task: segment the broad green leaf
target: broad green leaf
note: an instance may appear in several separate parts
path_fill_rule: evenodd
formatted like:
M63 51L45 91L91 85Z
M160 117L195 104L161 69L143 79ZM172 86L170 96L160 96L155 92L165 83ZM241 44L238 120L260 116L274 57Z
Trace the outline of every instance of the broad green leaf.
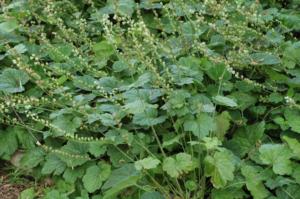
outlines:
M236 99L237 105L238 103L238 108L243 111L249 107L253 105L257 102L257 98L253 95L243 92L235 92L229 95L233 97L232 98Z
M292 155L292 153L288 147L286 145L282 144L263 144L259 149L260 156L259 154L259 156L263 164L269 165L272 166L274 173L281 175L290 174L292 173L292 163L290 159Z
M282 140L286 142L291 150L293 151L293 155L298 159L300 159L300 135L295 133L289 132L287 132L282 135Z
M82 76L76 76L73 81L74 86L83 90L90 91L94 89L95 85L96 78L95 80L92 76L86 75Z
M0 131L0 145L3 147L0 147L0 157L5 160L9 160L13 154L18 148L18 143L15 132L9 128L5 130L7 131Z
M102 114L101 115L100 113L99 118L101 122L104 126L109 126L111 127L117 124L116 120L115 119L112 114L106 113Z
M9 132L13 134L14 133L16 134L18 141L22 148L26 149L30 149L35 147L35 143L36 141L30 133L29 131L22 128L16 126L9 130Z
M50 190L46 192L46 194L41 198L44 199L55 199L53 198L58 199L69 199L66 193L61 193L57 190L53 189L50 189Z
M294 164L293 167L293 171L292 176L296 181L299 185L300 183L300 164Z
M25 153L20 162L21 166L25 168L26 169L30 169L35 167L41 163L44 159L45 153L42 148L34 148Z
M14 19L13 19L0 23L0 34L7 34L13 31L18 28L18 21Z
M47 52L49 56L53 61L58 62L62 62L68 60L70 55L71 55L72 51L72 46L68 44L55 44L51 46L53 47L47 48L45 49Z
M85 172L85 168L83 167L79 167L75 168L67 168L64 173L63 176L62 176L65 181L69 183L73 183L74 184L77 179L77 178L81 178L84 174Z
M213 98L217 104L226 106L231 107L236 107L238 106L235 100L228 97L218 95L218 96L213 97Z
M26 89L22 86L24 85L28 82L30 78L29 77L26 73L20 70L15 69L11 68L8 68L3 70L1 75L0 76L0 90L3 91L10 93L16 93L24 91Z
M96 157L100 157L99 156L104 154L105 153L107 148L105 144L103 142L99 141L92 141L94 142L90 142L89 145L89 152Z
M19 199L34 199L36 194L35 193L34 187L33 189L32 187L27 189L26 189L22 191L19 197Z
M206 72L207 74L211 79L217 81L215 82L219 82L221 80L219 79L228 80L231 78L231 74L227 71L226 66L223 64L218 64L216 65L209 65L209 66Z
M95 53L95 57L98 59L103 60L104 58L104 60L108 58L113 54L114 54L114 48L108 41L104 40L104 41L99 42L93 45L93 52Z
M205 176L210 177L211 177L211 180L210 180L215 188L220 188L225 187L228 181L232 181L234 178L234 174L235 166L234 162L235 162L233 155L228 151L224 150L217 152L213 155L209 155L205 157L204 163L205 167Z
M187 105L187 101L191 96L191 94L186 90L176 90L171 93L168 101L162 107L162 109L167 110L168 114L172 116L178 115L179 116L183 116L190 112L190 111Z
M247 188L250 192L254 199L262 199L267 198L270 194L270 192L266 189L264 185L263 180L265 180L264 176L260 173L263 171L262 168L256 166L244 165L243 166L241 169L241 171L246 180L246 184Z
M66 163L68 167L75 167L81 165L82 165L88 161L89 160L89 156L88 158L87 153L89 149L89 145L85 143L81 142L78 142L68 141L68 143L62 147L61 146L60 153L57 153L57 155L62 161Z
M99 167L98 165L91 166L88 168L87 169L85 174L82 179L85 189L90 193L92 193L101 188L103 182L107 179L111 172L111 166L108 164L104 163L100 163Z
M209 135L209 133L215 131L217 126L216 127L216 123L212 117L207 114L203 113L201 114L199 114L196 119L190 119L185 121L184 124L184 130L187 131L191 131L193 134L199 138L203 138Z
M264 133L265 127L265 122L260 122L262 123L258 123L240 128L235 132L232 139L227 142L226 146L230 149L236 154L241 157L243 157L248 153L254 152L256 145L262 138Z
M223 198L230 199L237 199L246 198L247 194L245 193L241 187L230 187L230 184L227 188L221 189L213 189L212 192L212 199L225 199ZM242 182L241 184L243 185ZM239 183L238 181L237 183ZM234 185L233 183L232 185Z
M59 158L54 154L49 153L51 154L47 155L45 164L43 166L42 171L41 169L42 174L49 174L53 173L55 175L59 175L63 173L66 167L66 164Z
M162 123L166 120L166 116L158 116L158 113L156 109L152 108L146 108L144 112L135 114L133 118L133 123L136 124L143 126L153 126Z
M152 191L154 192L146 192L141 195L141 199L166 199L162 196L163 195L158 192L154 191Z
M79 128L82 122L81 118L77 117L74 117L70 115L61 115L59 116L53 120L51 127L53 128L53 132L54 136L60 136L64 135L69 134L73 135L76 131L77 128Z
M298 55L299 55L300 51L300 42L296 42L296 43L291 44L286 47L283 53L283 64L288 68L294 68L296 64L298 64L300 63L300 59Z
M275 65L281 63L280 58L270 53L260 52L262 53L257 53L251 54L251 58L252 64L257 65Z
M222 142L216 137L206 137L202 139L203 143L204 147L205 145L206 150L210 151L220 148L218 147L222 145Z
M125 16L131 16L133 13L135 8L135 4L134 0L108 0L107 3L108 4L99 11L103 14L113 14L111 13L119 14Z
M135 168L138 170L143 170L143 169L147 170L156 168L160 163L160 160L159 160L155 158L150 157L146 158L139 160L135 162Z
M182 174L187 173L195 169L196 165L196 164L192 158L191 155L184 153L179 153L174 157L168 157L163 160L163 170L169 174L172 178L179 178Z
M230 123L231 117L229 113L230 112L225 111L215 117L216 127L216 128L215 132L217 137L221 140L223 140L225 135L230 128Z
M286 119L287 123L291 128L294 132L300 133L300 121L299 119L300 115L300 111L293 109L286 109L284 113L284 115Z
M115 198L118 193L123 190L127 188L135 185L140 177L140 173L135 168L133 164L126 164L120 168L112 171L112 172L108 179L105 183L102 188L102 190L108 190L104 192L104 194L103 199L106 199Z

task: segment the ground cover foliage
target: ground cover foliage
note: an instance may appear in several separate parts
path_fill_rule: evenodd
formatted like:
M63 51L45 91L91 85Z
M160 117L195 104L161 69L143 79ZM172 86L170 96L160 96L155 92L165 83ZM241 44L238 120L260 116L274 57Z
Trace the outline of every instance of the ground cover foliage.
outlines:
M16 170L35 179L37 183L46 178L52 178L53 186L37 191L34 186L22 192L20 198L68 199L107 199L111 198L128 199L172 199L206 198L219 199L240 199L244 198L265 199L296 199L300 198L300 52L300 0L283 1L267 0L140 0L109 0L105 1L87 0L17 0L13 1L1 1L0 24L0 158L14 163Z

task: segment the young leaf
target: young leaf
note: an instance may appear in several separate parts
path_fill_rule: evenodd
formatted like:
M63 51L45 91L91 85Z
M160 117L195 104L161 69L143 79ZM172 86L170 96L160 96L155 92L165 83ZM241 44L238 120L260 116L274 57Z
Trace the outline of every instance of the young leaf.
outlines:
M141 160L136 161L135 164L135 168L138 170L143 170L143 169L147 170L156 168L160 163L160 160L150 157L146 158L145 158Z

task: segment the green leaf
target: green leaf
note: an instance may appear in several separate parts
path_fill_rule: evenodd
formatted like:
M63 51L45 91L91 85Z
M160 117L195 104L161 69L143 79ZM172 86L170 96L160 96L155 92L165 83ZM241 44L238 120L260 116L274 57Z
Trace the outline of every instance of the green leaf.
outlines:
M18 28L18 21L14 19L12 19L5 22L1 23L0 24L0 34L7 34L13 31Z
M296 42L296 43L291 44L287 46L288 47L284 49L283 56L283 61L284 65L288 68L294 68L296 64L298 64L300 63L300 59L298 55L299 55L300 51L300 42Z
M221 140L223 140L225 135L230 128L230 123L231 117L229 113L230 112L224 111L222 113L216 116L215 121L216 124L216 128L215 132L217 137Z
M263 180L266 180L264 176L260 173L264 170L261 168L256 166L244 165L243 166L241 169L241 171L246 180L246 184L247 188L250 192L254 199L262 199L267 198L270 194L270 192L266 189L264 185Z
M167 172L172 178L177 178L181 175L185 173L187 173L195 169L196 165L196 164L193 160L191 155L184 153L179 153L177 154L176 154L175 158L171 157L168 157L163 160L163 170Z
M93 45L93 52L95 53L95 57L100 60L105 60L109 58L110 56L114 54L114 48L108 41L104 40L104 41L99 42Z
M246 198L247 194L245 193L241 187L230 187L231 185L234 186L234 183L231 184L227 186L229 187L221 189L215 189L215 187L212 191L212 199L225 199L223 198L230 199L237 199ZM241 182L236 182L239 183ZM243 185L242 182L241 184Z
M282 144L263 144L259 149L260 156L259 154L259 156L263 164L269 165L273 167L274 174L275 173L280 175L291 174L292 172L292 167L291 163L292 163L290 159L292 155L292 153L288 147L286 145Z
M115 121L115 119L112 114L106 113L103 114L101 114L100 113L99 118L101 121L101 122L104 126L108 126L112 127L118 123Z
M151 192L146 192L141 195L141 199L166 199L158 192L155 191Z
M104 194L103 199L115 198L118 193L124 189L131 186L135 185L140 177L140 173L136 170L133 164L125 164L125 165L118 169L112 171L112 172L108 179L105 183L102 188L102 190L108 190L104 192Z
M54 136L60 136L64 135L69 134L73 135L76 131L77 128L79 128L82 122L82 121L79 117L75 117L70 115L61 115L59 116L53 120L51 127L53 128L53 132Z
M236 107L238 106L235 100L227 97L218 95L218 96L213 97L213 98L216 103L217 104L226 106L231 107Z
M291 150L293 151L293 156L297 158L298 159L300 159L300 135L292 132L287 132L282 135L282 140L286 142Z
M300 120L298 119L300 115L300 111L293 109L286 109L284 113L284 115L287 121L287 123L291 128L294 132L300 133Z
M153 169L157 167L160 163L160 160L150 157L146 158L145 158L141 160L139 160L135 162L135 168L140 171L141 170L145 169L146 170Z
M16 135L18 139L18 141L22 148L26 149L30 149L35 147L35 143L36 141L30 133L26 130L22 128L15 126L17 127L13 127L10 131L12 133L14 132Z
M1 75L0 76L0 90L3 91L10 93L16 93L24 91L26 89L22 86L24 85L28 82L30 78L29 77L26 73L20 70L9 68L8 69L4 69Z
M44 174L49 174L53 173L55 175L59 175L63 173L66 167L66 164L59 158L55 155L50 153L46 158L46 161L41 171L43 175Z
M18 143L15 132L9 128L5 131L0 131L0 146L3 146L1 147L0 148L0 157L4 159L5 160L9 160L11 156L18 148Z
M158 116L158 113L156 109L150 108L146 108L146 110L142 113L138 113L134 115L133 119L133 123L136 124L143 126L153 126L162 123L166 120L166 116Z
M274 65L279 64L281 63L280 58L276 56L269 53L265 53L263 52L261 53L257 53L251 54L252 63L255 65Z
M211 79L217 81L215 82L219 82L221 80L219 79L228 80L231 78L231 73L228 72L225 65L223 64L218 64L216 65L209 65L209 67L206 72L207 74Z
M105 14L114 14L112 13L119 14L125 16L131 16L133 13L135 8L135 4L134 0L108 0L107 3L107 5L101 9L100 8L100 13Z
M69 183L73 183L74 184L77 178L82 178L82 176L83 176L85 172L84 167L79 167L75 168L67 168L65 171L63 175L63 179L65 179L65 181Z
M300 164L294 164L293 169L292 177L296 180L297 183L300 184Z
M53 189L50 189L50 190L46 192L46 193L42 199L55 199L53 198L58 199L69 199L67 195L68 194L61 193L57 190Z
M235 99L236 99L238 106L239 109L243 111L249 107L249 106L254 105L257 101L256 97L252 95L250 95L244 92L235 92L229 95L231 96Z
M68 141L68 143L62 147L61 146L60 153L55 154L64 162L66 163L68 167L75 167L81 165L85 163L89 160L89 156L88 158L87 153L89 149L89 145L85 143L72 141Z
M217 126L213 118L207 114L203 113L201 115L200 113L196 119L190 119L185 121L184 124L184 130L186 131L190 131L196 136L199 138L203 138L209 135L209 133L215 131Z
M55 44L51 46L53 47L47 48L45 49L47 52L49 56L53 61L58 62L62 62L68 60L70 55L71 55L72 51L72 46L68 44Z
M73 81L74 86L83 90L90 91L94 89L95 85L96 78L95 80L92 76L86 75L82 76L76 76Z
M90 193L92 193L99 189L102 185L103 182L107 179L111 172L111 168L109 164L103 163L101 163L99 167L98 165L91 166L87 169L85 174L82 179L84 187Z
M43 149L39 148L33 148L24 154L20 162L21 166L25 168L26 169L30 169L35 167L41 163L44 159L44 157L45 153L44 153Z
M235 167L234 163L235 161L233 156L230 152L226 150L222 150L222 151L217 152L212 156L210 155L205 157L204 163L205 165L205 176L210 177L211 177L211 181L212 183L215 188L221 188L225 186L226 186L227 182L233 180L234 178L234 173Z
M26 189L21 192L19 199L34 199L35 197L35 191L33 187Z
M100 157L99 156L104 154L105 153L107 148L102 142L98 141L93 141L95 142L90 142L89 145L89 152L96 157Z
M227 142L226 146L230 149L236 154L241 157L245 156L248 153L256 149L256 145L262 138L265 128L265 122L260 122L262 123L258 123L251 125L246 126L238 129L233 136L233 138Z

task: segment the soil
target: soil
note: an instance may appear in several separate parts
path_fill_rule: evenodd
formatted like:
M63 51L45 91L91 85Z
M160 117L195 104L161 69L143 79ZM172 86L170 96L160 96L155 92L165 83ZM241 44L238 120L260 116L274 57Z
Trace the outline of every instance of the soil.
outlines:
M19 196L21 192L25 189L26 189L26 185L24 184L11 184L9 181L7 176L2 174L0 174L0 198L3 199L18 199Z

